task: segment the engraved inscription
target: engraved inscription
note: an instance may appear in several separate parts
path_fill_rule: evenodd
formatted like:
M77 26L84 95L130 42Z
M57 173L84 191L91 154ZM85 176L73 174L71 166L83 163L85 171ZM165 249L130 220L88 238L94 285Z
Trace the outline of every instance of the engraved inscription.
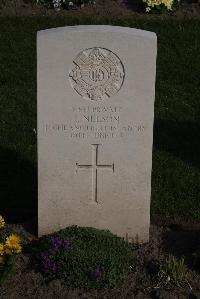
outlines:
M81 96L86 99L97 101L106 99L117 93L120 89L123 83L125 74L123 65L120 59L111 51L107 49L96 47L85 50L78 55L73 62L73 67L69 74L70 81L72 86L77 93Z
M122 139L132 138L145 133L148 129L147 125L142 122L127 121L124 117L124 109L120 106L103 106L99 105L97 106L74 106L70 108L71 111L70 116L68 119L54 123L49 123L45 124L45 131L48 133L57 133L62 134L64 133L66 137L79 140L84 139L91 138L95 141L91 141L90 143L101 143L102 141L106 141L111 140L115 138L119 139L124 138Z
M76 162L77 172L79 168L88 169L92 169L92 196L93 202L98 203L98 169L111 169L114 173L114 163L109 165L103 164L103 165L98 163L98 153L99 145L101 144L92 144L92 164L86 165L81 165L77 163Z

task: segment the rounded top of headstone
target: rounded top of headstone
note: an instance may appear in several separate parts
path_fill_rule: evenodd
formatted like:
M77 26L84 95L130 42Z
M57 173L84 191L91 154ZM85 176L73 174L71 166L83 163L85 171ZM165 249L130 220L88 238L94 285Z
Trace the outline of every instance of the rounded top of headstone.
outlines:
M42 30L37 32L38 37L41 35L61 32L64 31L71 31L78 32L87 31L87 32L91 31L92 32L97 31L102 32L100 31L107 32L113 32L119 33L130 34L135 36L153 39L157 39L157 37L155 33L150 31L143 30L134 28L117 26L107 25L78 25L74 26L67 26L54 28Z

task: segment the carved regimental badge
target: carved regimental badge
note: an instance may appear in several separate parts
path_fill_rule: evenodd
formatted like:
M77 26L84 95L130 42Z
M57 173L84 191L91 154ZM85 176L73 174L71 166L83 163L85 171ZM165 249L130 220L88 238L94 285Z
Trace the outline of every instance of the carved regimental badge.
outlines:
M76 58L73 62L73 67L69 74L70 79L72 87L74 88L79 95L86 99L95 100L101 100L106 99L117 93L120 89L123 83L124 77L124 68L120 60L114 53L107 49L94 47L96 48L87 49L81 52Z

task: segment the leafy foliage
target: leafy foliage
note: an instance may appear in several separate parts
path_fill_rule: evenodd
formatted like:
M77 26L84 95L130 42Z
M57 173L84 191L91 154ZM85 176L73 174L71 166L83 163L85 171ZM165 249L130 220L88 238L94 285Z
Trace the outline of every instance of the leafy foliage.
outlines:
M1 285L5 282L9 275L13 272L15 261L15 256L7 256L5 259L4 263L0 263L0 285Z
M91 288L93 287L98 288L105 286L112 287L123 282L128 275L134 256L134 247L126 242L121 238L114 235L108 231L104 231L91 228L84 228L73 226L62 230L55 234L45 236L34 242L29 245L30 251L35 264L36 261L38 268L45 276L48 280L57 279L64 279L67 286Z

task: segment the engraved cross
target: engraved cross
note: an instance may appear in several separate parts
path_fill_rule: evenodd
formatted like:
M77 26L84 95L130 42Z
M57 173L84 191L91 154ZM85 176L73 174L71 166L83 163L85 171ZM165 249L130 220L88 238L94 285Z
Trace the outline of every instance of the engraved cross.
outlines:
M81 165L77 163L76 162L77 172L79 168L90 169L92 169L92 197L94 202L97 203L98 203L98 197L97 199L98 189L98 169L111 169L114 173L114 163L112 164L107 165L105 164L99 164L98 161L98 155L99 145L101 144L92 144L92 164L86 165Z

